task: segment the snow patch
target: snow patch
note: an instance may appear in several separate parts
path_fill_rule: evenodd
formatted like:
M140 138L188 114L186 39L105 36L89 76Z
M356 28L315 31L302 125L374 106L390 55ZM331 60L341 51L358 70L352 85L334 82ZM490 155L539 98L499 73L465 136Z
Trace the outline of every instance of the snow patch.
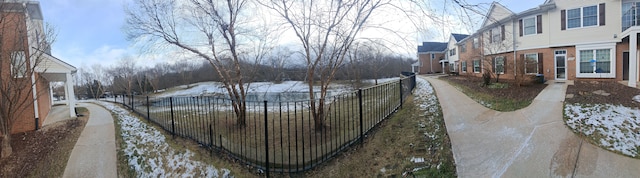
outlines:
M567 117L566 124L573 129L586 135L595 138L600 138L597 141L600 145L609 150L616 151L629 156L636 157L640 157L640 109L608 104L566 104L564 112Z
M139 177L231 177L229 169L218 169L206 163L193 160L195 154L189 150L181 151L175 150L166 143L166 138L157 130L140 121L137 117L133 117L128 111L111 103L103 102L96 102L113 112L118 118L121 128L121 134L127 147L124 150L129 166L133 168L137 173Z
M173 91L163 92L157 95L157 97L191 96L209 95L222 94L226 94L227 92L222 83L218 82L202 82L198 83L173 87L177 90ZM271 93L302 92L307 93L309 92L309 88L308 84L302 81L286 81L281 83L265 82L255 82L248 85L250 87L246 90L250 93ZM354 90L349 86L345 84L331 83L328 90L334 95L338 95L344 93ZM392 78L388 78L378 79L378 84L382 83L400 80L399 76ZM374 84L374 80L365 80L365 82ZM320 88L318 87L314 87L314 92L319 92Z

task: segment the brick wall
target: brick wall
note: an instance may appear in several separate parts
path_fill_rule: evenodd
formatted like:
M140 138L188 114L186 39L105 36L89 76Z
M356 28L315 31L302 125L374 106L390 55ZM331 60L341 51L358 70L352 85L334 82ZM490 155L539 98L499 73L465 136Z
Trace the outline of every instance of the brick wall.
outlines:
M435 53L435 58L431 60L431 53L427 53L425 54L419 54L419 59L422 65L421 67L420 65L420 74L435 73L441 73L442 71L442 67L439 61L442 57L443 59L443 53Z
M41 76L37 86L37 92L38 96L37 100L39 112L39 122L38 127L41 128L44 122L48 115L52 105L51 96L51 94L49 88L49 81L48 81L42 77Z

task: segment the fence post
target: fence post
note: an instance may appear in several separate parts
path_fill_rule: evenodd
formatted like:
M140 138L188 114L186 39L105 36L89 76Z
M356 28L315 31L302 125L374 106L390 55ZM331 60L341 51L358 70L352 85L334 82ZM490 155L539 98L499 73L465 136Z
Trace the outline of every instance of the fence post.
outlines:
M268 132L268 121L267 100L264 100L264 117L265 143L265 169L266 177L269 177L269 151Z
M213 141L213 131L212 126L213 125L209 124L209 134L210 148L211 152L210 150L211 155L213 155L214 142Z
M403 102L403 90L402 79L400 79L399 84L400 94L399 92L400 100L400 108L402 108Z
M360 129L360 143L363 143L364 134L363 123L363 108L362 93L362 89L359 89L358 92L359 109L359 113Z
M130 103L130 107L133 112L134 110L134 96L135 95L131 94Z
M150 120L150 108L149 97L147 94L146 99L147 113L147 120Z
M175 129L174 116L173 101L173 97L169 97L170 101L170 112L171 118L172 132L172 136L175 136Z

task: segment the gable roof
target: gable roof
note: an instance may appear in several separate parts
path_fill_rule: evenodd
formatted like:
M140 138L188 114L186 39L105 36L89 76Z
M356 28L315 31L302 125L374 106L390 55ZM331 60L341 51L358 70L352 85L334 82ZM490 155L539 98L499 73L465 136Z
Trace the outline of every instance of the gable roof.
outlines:
M451 34L452 36L456 41L457 42L458 42L468 37L470 35L462 34L457 34L453 33Z
M494 1L491 5L488 12L487 13L481 26L482 27L492 24L510 16L515 15L515 13L499 3Z
M418 46L417 51L418 49L418 53L425 52L444 52L446 49L448 44L447 43L437 42L423 42L423 44Z

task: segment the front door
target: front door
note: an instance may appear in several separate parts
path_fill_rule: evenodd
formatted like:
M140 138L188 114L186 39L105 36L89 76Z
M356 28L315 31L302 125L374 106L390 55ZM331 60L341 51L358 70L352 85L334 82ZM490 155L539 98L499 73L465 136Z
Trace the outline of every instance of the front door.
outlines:
M629 80L629 52L623 52L623 80Z
M566 80L566 50L556 50L555 53L555 77L556 80Z

